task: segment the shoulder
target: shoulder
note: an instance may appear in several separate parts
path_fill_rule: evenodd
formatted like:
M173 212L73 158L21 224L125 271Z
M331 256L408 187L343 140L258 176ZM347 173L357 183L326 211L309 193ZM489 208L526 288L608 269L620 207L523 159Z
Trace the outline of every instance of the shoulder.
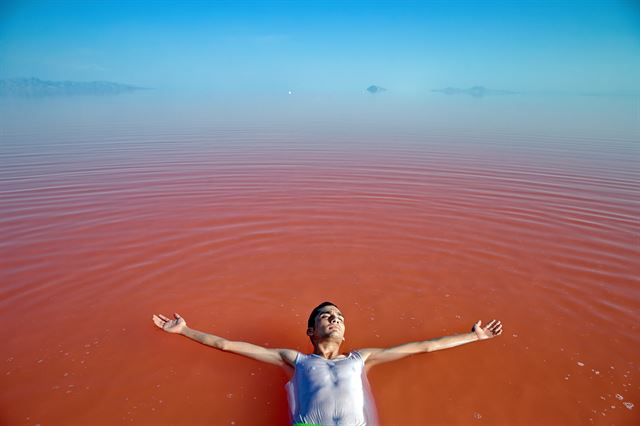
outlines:
M357 354L358 357L364 362L365 362L372 356L384 350L380 348L361 348L363 349L358 349L353 351L352 353Z
M348 355L348 357L358 361L364 365L368 356L367 350L365 349L359 349L357 350L351 351Z
M293 366L301 360L301 357L304 357L305 355L298 351L291 349L277 349L278 352L283 361L292 366Z

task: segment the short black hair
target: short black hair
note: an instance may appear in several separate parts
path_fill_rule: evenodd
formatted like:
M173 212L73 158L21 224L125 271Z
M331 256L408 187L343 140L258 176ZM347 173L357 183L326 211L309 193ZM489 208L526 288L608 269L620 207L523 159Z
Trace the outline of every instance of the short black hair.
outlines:
M314 328L315 324L315 320L321 309L326 306L333 306L337 307L338 306L333 303L328 301L325 301L313 309L308 319L308 328Z

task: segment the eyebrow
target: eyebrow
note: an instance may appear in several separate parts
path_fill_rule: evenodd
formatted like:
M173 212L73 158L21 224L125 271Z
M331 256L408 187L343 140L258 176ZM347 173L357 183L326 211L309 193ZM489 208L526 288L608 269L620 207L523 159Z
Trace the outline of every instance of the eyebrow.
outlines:
M327 314L331 314L331 311L322 311L317 315ZM339 316L343 318L344 318L342 313L338 311L337 314L337 316Z

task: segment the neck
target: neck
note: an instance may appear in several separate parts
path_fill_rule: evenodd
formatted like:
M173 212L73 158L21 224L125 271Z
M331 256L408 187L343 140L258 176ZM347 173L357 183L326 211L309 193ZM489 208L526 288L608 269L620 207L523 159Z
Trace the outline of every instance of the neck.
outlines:
M326 359L332 359L338 357L340 354L339 350L340 348L340 343L332 340L327 340L325 341L316 342L314 346L314 354L321 356Z

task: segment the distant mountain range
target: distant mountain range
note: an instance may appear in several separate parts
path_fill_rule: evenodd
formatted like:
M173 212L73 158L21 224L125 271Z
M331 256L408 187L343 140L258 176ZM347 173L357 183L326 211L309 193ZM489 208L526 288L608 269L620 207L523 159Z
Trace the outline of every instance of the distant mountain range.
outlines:
M482 86L474 86L466 89L449 87L442 89L435 89L431 91L435 92L439 92L447 94L447 95L464 94L470 95L476 97L481 97L489 95L499 95L516 94L517 92L505 90L488 89Z
M373 85L370 86L366 88L368 89L366 89L369 93L373 94L386 91L387 89L384 88L379 86Z
M86 95L110 95L133 92L148 89L141 87L105 81L80 82L72 81L53 81L41 80L37 78L16 78L0 80L0 96L7 97L34 97L57 96Z

